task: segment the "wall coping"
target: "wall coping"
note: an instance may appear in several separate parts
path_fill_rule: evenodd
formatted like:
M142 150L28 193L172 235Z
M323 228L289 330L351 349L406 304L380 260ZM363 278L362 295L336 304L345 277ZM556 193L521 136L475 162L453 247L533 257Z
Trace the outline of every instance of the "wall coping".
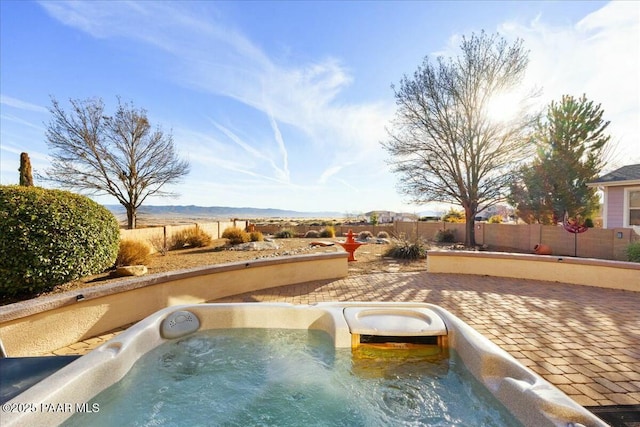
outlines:
M567 256L541 255L514 253L483 251L462 251L464 250L452 251L439 250L437 251L427 251L428 256L449 256L483 258L504 259L541 262L558 263L595 266L636 270L640 271L640 263L611 260L606 260L594 258L583 258Z
M332 252L330 253L307 254L275 257L226 263L153 274L139 277L126 278L113 283L89 287L46 296L6 305L0 307L0 323L27 317L39 313L75 304L80 301L86 301L128 291L203 275L267 266L307 262L311 260L318 260L340 258L346 257L346 252Z

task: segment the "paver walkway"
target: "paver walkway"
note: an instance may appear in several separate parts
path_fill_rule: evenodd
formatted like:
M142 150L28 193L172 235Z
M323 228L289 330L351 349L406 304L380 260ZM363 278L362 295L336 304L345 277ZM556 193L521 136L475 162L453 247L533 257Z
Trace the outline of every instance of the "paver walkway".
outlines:
M422 272L412 273L385 273L354 276L339 280L314 282L268 289L230 297L215 302L286 302L294 304L308 304L327 301L371 301L426 302L436 304L452 312L531 369L562 390L582 406L590 406L640 404L640 293L538 281ZM82 353L100 344L76 343L82 350L60 349L56 354Z

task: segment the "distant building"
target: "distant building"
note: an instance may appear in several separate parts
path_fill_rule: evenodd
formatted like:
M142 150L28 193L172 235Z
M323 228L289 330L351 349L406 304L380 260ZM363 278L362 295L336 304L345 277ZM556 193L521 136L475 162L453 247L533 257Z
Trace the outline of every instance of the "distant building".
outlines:
M415 214L407 213L400 213L389 211L371 211L364 214L368 222L371 222L371 218L375 213L378 219L378 223L383 224L387 223L400 222L406 222L417 221L419 217Z
M604 196L602 217L603 223L603 228L633 228L637 231L640 231L640 164L635 164L622 167L602 176L586 185L590 187L595 187L602 191Z

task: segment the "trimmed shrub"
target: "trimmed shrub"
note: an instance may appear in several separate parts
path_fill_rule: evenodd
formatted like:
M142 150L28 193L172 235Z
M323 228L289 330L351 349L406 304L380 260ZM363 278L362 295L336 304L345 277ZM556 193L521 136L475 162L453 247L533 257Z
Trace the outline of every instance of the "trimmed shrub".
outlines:
M319 237L324 238L334 238L335 236L335 230L333 226L327 226L320 230Z
M120 242L119 251L115 263L117 267L123 266L140 265L145 265L149 263L151 259L149 246L139 241L125 240Z
M358 240L360 240L364 241L368 239L373 238L373 234L369 231L361 231L358 235Z
M283 229L275 234L275 237L278 238L291 238L295 235L294 234L291 230L285 229Z
M264 237L262 232L258 231L254 231L250 233L250 240L251 242L264 241Z
M592 219L590 218L586 218L584 222L584 226L585 226L589 228L594 228L594 223Z
M402 240L389 249L384 255L398 259L415 260L427 258L427 253L428 247L421 240L410 241L406 240Z
M101 272L113 266L119 249L119 226L117 220L109 210L86 197L66 191L20 186L0 186L0 282L0 295L14 296L19 295L29 296L52 289L56 286L69 281Z
M319 231L315 230L310 230L306 232L304 236L306 238L318 238L320 235Z
M239 228L235 227L231 227L226 229L225 229L222 235L222 238L228 239L230 244L233 245L250 242L251 236L245 231Z
M635 242L627 246L626 251L627 256L627 260L631 262L640 262L640 242Z
M438 230L435 235L434 238L436 242L447 243L453 243L455 240L455 230L447 229L443 230Z
M381 231L377 233L377 238L384 239L389 239L390 236L389 235L386 231Z

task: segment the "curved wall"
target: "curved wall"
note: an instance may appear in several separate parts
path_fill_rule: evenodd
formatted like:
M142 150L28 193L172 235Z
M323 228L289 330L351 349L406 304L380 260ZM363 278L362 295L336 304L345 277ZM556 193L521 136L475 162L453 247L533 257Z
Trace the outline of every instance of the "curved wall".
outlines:
M161 309L174 305L200 303L247 292L274 287L305 282L346 277L348 273L347 252L337 252L273 258L239 262L158 274L125 280L109 285L99 286L0 307L0 336L8 356L37 356L140 320Z
M640 264L636 263L585 258L561 257L556 256L517 254L510 253L457 251L429 251L427 258L427 270L431 273L450 273L483 275L560 282L572 284L640 292Z

